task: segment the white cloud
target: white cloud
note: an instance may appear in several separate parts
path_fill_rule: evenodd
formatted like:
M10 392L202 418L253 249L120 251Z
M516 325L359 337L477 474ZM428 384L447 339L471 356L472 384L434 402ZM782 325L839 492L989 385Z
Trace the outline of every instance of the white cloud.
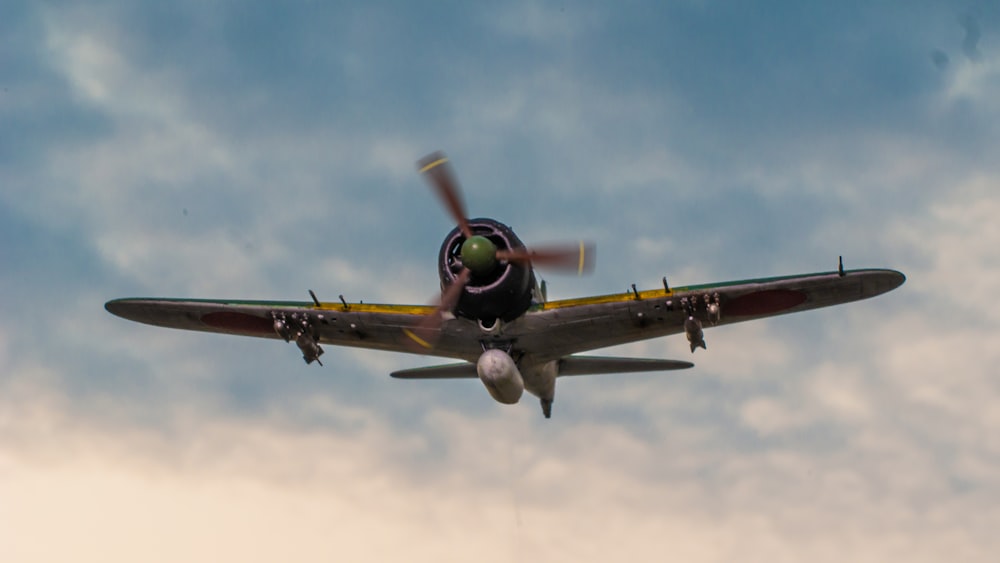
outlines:
M969 560L981 560L995 542L986 523L999 521L987 501L964 496L936 503L933 512L921 515L918 506L938 493L916 493L934 479L934 466L903 467L876 451L802 454L789 447L756 453L706 450L704 442L652 444L601 421L566 427L555 420L539 425L535 414L507 408L490 418L471 420L429 407L428 424L422 431L401 432L386 425L379 416L330 398L307 402L300 408L349 422L346 432L308 431L288 424L280 410L265 417L222 420L193 412L180 413L170 433L93 426L75 418L67 400L37 395L30 401L3 405L8 416L0 426L2 482L5 559L20 561L72 557L76 560L214 560L220 557L257 561L288 553L307 559L335 556L359 560L462 560L475 551L486 560L550 560L571 555L575 560L605 560L618 554L642 560L671 552L695 561L746 558L879 561L893 555L932 562L956 548ZM913 457L897 447L907 463Z
M954 65L954 69L946 88L943 100L950 105L965 103L975 104L975 106L995 112L1000 108L997 104L995 93L1000 84L1000 59L993 55L978 61L961 60Z
M763 435L786 432L794 429L798 429L815 420L815 416L808 414L802 406L790 404L786 401L782 401L767 397L754 397L744 403L740 409L741 422Z
M925 262L915 271L910 284L925 297L934 301L931 306L946 302L953 307L953 311L940 313L961 316L974 325L986 323L996 326L1000 319L1000 309L993 298L995 289L1000 283L1000 255L996 251L1000 241L1000 228L995 219L1000 211L1000 201L994 193L998 181L996 176L984 176L971 179L970 186L952 186L953 195L932 205L927 217L909 221L899 221L892 226L890 235Z

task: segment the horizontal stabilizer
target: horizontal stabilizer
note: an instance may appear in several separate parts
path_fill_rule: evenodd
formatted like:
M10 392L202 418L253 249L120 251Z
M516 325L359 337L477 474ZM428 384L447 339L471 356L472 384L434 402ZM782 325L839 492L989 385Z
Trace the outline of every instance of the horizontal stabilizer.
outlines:
M392 372L390 376L394 378L409 379L443 379L466 378L478 378L476 365L472 363L466 362L467 363L433 366L401 370Z
M691 368L695 365L691 362L674 360L634 358L580 356L567 356L559 361L558 376L567 376L640 372L665 371Z
M693 367L693 363L685 361L658 359L607 357L585 356L568 356L559 360L558 376L568 376L662 371L685 369ZM394 378L407 379L442 379L477 378L478 374L474 363L461 363L417 368L394 371L389 375Z

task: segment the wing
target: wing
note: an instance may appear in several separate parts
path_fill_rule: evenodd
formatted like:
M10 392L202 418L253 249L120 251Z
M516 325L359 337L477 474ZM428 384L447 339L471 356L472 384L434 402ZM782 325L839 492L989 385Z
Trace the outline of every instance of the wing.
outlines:
M475 323L459 319L451 319L442 328L442 336L432 351L416 345L403 330L417 328L426 315L436 312L434 307L395 305L324 303L303 302L128 298L110 301L104 306L109 312L129 320L161 327L276 339L282 339L275 325L276 319L290 325L306 322L320 343L381 350L424 354L474 360L483 349L477 339L462 338L463 334L476 329Z
M560 360L579 352L684 332L685 302L717 300L722 312L718 326L867 299L894 289L906 280L901 273L891 270L855 270L717 283L550 302L538 305L517 320L485 335L474 321L457 318L446 320L440 328L441 334L433 348L417 347L407 332L418 328L427 315L436 312L435 307L394 305L300 302L130 298L110 301L104 306L111 313L129 320L162 327L277 339L281 338L275 324L278 319L287 324L307 323L319 343L456 358L474 362L481 355L484 341L495 340L500 344L509 344L536 362ZM686 361L666 367L656 364L630 366L579 362L579 358L570 360L578 373L605 373L609 371L641 371L688 368ZM469 366L455 367L446 373L416 372L406 374L413 378L469 376Z
M697 315L705 319L705 300L719 303L721 316L715 324L704 322L705 328L810 310L870 298L900 287L906 276L894 270L868 269L755 279L654 290L550 302L540 305L504 328L505 337L514 339L519 349L540 361L562 358L579 352L684 332L685 313L684 302L695 302L700 311Z

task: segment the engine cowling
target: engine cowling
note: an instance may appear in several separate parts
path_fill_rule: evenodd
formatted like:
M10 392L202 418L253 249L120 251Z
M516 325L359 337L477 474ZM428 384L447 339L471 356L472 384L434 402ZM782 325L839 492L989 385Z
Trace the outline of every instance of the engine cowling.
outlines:
M505 404L514 404L519 401L524 390L524 384L523 379L513 359L504 351L497 349L487 349L480 357L477 363L477 373L490 394L496 401Z
M485 272L478 269L466 285L454 309L455 314L462 317L480 320L491 325L496 319L511 321L523 314L530 307L535 280L530 266L518 263L497 261L495 267ZM454 228L445 239L439 254L439 272L442 291L455 282L464 267L461 260L462 247L467 240L459 228ZM521 249L525 246L509 227L492 219L481 218L468 221L472 234L487 238L498 250Z

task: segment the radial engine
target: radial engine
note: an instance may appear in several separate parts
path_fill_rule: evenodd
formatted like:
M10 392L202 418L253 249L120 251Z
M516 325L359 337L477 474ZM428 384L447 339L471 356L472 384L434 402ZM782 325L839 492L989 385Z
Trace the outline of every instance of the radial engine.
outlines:
M455 282L466 268L471 274L454 310L455 315L479 320L489 326L498 319L505 322L514 320L530 308L535 279L530 264L523 262L507 261L497 257L499 251L522 250L526 247L509 227L495 220L482 218L467 221L473 236L467 238L458 226L452 230L445 239L439 254L439 273L442 291Z

